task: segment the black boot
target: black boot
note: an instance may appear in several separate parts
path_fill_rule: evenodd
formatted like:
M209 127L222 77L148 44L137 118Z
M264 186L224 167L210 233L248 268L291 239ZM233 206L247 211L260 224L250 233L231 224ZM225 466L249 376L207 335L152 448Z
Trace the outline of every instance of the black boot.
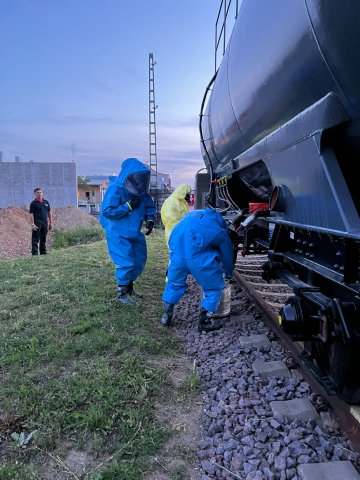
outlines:
M210 315L212 314L203 308L202 307L199 317L198 331L201 333L202 332L206 332L218 330L223 327L223 324L219 321L215 319Z
M130 299L127 294L127 290L128 286L126 285L118 285L117 287L118 297L118 301L123 304L128 305L133 305L135 302Z
M174 304L172 304L167 302L163 302L164 308L164 313L161 319L161 324L166 327L170 325L172 320L173 314Z
M131 297L134 297L134 299L141 298L143 298L143 295L138 293L134 291L133 281L130 281L130 282L127 287L127 295Z

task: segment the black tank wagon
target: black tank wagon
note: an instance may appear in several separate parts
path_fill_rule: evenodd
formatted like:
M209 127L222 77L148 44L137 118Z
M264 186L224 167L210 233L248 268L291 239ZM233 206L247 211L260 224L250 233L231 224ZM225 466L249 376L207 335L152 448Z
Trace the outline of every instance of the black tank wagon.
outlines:
M303 342L306 355L338 394L351 403L360 403L360 377L357 370L360 363L360 198L357 168L360 164L360 3L356 0L243 0L221 63L204 96L200 118L201 148L207 170L211 177L209 199L213 206L222 208L246 255L254 251L267 251L268 257L264 278L280 278L291 286L295 294L279 312L279 324L295 340Z

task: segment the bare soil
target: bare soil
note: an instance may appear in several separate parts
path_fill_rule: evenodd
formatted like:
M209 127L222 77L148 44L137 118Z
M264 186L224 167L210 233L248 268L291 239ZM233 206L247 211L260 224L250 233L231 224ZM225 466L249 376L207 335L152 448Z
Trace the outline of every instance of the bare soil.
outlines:
M152 457L148 472L143 476L143 480L171 480L176 479L197 480L199 476L199 462L196 455L198 443L200 439L201 425L202 397L200 393L196 395L194 393L188 394L182 390L183 385L191 370L192 366L188 357L184 355L165 360L165 365L169 372L169 384L162 394L160 399L155 406L157 423L163 426L169 433L169 437L162 449L156 456Z
M9 207L0 209L0 259L5 258L9 259L27 256L31 256L31 218L29 212L24 208ZM53 208L54 229L63 231L70 230L75 228L91 226L98 223L98 220L77 207L66 207L62 208ZM50 231L47 238L47 244L48 250L51 250L53 233Z

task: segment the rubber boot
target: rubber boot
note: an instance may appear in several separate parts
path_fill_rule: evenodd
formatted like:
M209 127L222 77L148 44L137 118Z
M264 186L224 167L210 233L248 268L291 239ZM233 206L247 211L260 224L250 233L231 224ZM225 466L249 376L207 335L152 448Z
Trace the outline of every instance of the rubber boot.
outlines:
M171 323L173 315L174 304L169 303L167 302L163 302L164 308L164 313L161 319L161 324L165 327L169 326Z
M138 299L143 298L143 295L134 291L133 281L130 281L130 282L127 287L127 295L131 297L134 297L134 299Z
M123 304L128 305L133 305L135 302L130 299L127 294L127 290L128 286L126 285L119 285L117 286L118 296L118 301Z
M218 320L214 319L211 315L212 314L203 308L202 307L199 317L198 330L201 334L201 332L206 332L218 330L223 327L223 324Z

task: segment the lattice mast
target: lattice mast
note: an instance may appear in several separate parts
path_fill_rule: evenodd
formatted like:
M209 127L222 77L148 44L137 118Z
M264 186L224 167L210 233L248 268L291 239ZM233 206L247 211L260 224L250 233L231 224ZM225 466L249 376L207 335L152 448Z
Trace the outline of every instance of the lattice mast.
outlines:
M150 166L151 170L150 185L150 194L158 208L157 201L158 186L157 177L157 158L156 135L156 117L155 113L157 106L155 103L155 93L154 70L155 63L154 62L153 54L151 52L149 55L149 146Z

